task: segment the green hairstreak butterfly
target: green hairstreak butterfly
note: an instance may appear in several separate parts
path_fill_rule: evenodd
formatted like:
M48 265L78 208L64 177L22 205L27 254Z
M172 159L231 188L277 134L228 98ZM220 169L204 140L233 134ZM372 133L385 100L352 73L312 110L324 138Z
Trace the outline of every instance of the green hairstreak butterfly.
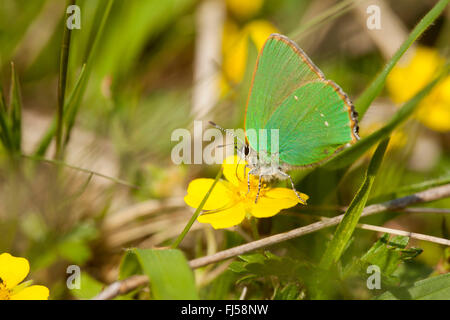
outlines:
M248 184L250 189L250 175L259 176L259 190L262 178L269 180L273 178L289 179L293 189L299 197L291 177L286 171L294 168L318 165L331 157L345 146L358 140L357 114L351 101L339 86L331 80L327 80L322 72L294 42L281 34L272 34L266 41L258 56L247 102L245 124L246 140L238 151L239 155L247 161L248 174ZM258 199L259 191L254 201ZM264 140L265 144L260 143Z

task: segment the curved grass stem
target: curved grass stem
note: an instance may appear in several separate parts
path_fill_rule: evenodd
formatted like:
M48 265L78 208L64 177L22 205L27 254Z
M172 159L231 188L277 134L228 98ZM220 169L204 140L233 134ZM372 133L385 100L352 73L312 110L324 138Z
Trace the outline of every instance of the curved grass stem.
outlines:
M212 191L222 175L222 169L220 169L213 183L208 191L205 195L203 199L198 207L193 214L180 235L177 238L171 246L174 249L178 247L178 246L184 238L201 212Z

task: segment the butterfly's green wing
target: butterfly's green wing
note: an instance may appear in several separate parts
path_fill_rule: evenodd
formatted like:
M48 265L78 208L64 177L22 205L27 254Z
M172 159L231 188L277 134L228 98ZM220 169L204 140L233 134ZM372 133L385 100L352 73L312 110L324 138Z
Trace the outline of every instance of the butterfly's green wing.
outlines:
M269 37L259 55L253 76L253 80L248 99L245 126L246 130L253 129L257 131L261 129L279 129L279 156L281 161L296 166L303 166L316 164L333 154L337 149L350 142L358 140L357 132L356 113L351 102L339 86L330 80L326 80L322 73L296 44L282 35L274 34ZM259 152L257 135L247 135L250 146ZM270 148L270 138L268 141L268 153L273 152Z

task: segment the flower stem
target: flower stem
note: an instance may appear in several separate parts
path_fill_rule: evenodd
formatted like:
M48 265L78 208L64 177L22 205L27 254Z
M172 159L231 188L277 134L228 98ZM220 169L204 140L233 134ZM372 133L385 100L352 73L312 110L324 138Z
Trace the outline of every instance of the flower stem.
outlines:
M260 235L258 229L258 222L256 218L252 217L250 220L251 227L252 233L254 240L258 240L260 239Z
M171 246L172 249L174 249L178 247L178 246L184 238L192 226L193 224L200 214L206 202L215 186L221 177L222 175L222 169L220 169L215 179L215 180L206 194L198 207L193 214L180 235L177 238Z

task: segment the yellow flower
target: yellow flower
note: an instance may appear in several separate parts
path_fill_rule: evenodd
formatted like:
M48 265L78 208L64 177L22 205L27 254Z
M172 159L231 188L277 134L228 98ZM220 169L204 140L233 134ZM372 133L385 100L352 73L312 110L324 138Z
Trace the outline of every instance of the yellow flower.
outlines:
M257 203L255 201L258 188L258 178L251 175L250 186L250 191L247 195L248 189L247 178L245 172L245 162L236 156L231 156L226 159L223 166L223 174L228 181L223 180L219 180L210 195L203 208L206 212L197 218L200 223L210 223L215 229L228 228L240 224L246 217L267 218L275 215L283 209L292 207L299 203L305 204L308 196L299 192L301 198L305 200L301 202L292 189L284 188L268 188L264 183L261 189ZM214 179L196 179L191 181L188 187L187 194L184 199L187 204L193 208L197 208L213 183Z
M20 282L25 279L29 272L29 262L24 258L11 256L9 253L2 253L0 256L0 300L47 300L49 295L49 291L47 287L39 285L28 285L31 283L26 282L19 285Z
M228 0L226 1L228 9L234 14L239 17L243 18L247 18L252 16L258 12L261 8L263 4L264 0L244 0L246 1L238 0Z
M247 64L248 50L248 41L251 39L259 51L262 47L265 41L270 34L278 32L278 31L270 22L263 20L256 20L247 24L243 29L239 30L238 26L233 22L228 19L224 26L222 49L223 53L223 71L224 75L221 80L222 94L225 94L229 89L229 81L236 84L241 82L244 76Z
M410 99L436 76L439 72L445 61L434 48L418 47L408 62L400 64L393 69L387 79L387 88L392 99L396 103L403 103ZM450 75L434 87L428 96L423 99L418 107L418 111L416 116L418 120L428 127L434 130L444 132L450 130L450 90Z

